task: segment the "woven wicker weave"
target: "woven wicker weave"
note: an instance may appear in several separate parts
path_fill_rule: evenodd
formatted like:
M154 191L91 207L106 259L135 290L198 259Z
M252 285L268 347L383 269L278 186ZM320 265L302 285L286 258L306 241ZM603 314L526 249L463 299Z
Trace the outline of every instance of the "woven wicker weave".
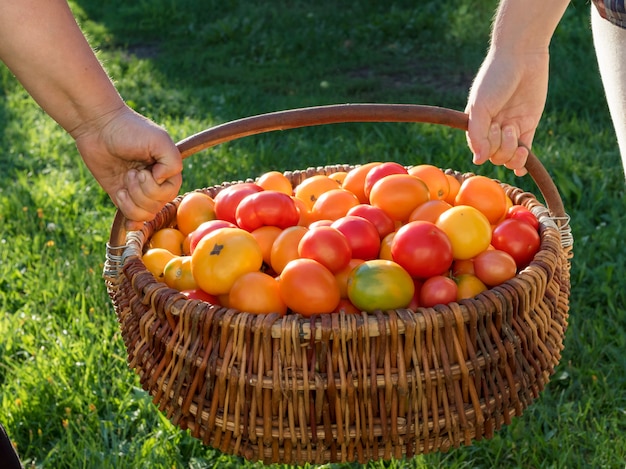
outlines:
M530 208L540 220L541 247L533 262L516 277L469 300L414 311L403 309L358 315L321 315L308 319L292 314L258 316L189 299L155 280L142 263L142 252L152 233L173 221L180 196L140 231L125 233L119 212L112 228L104 275L126 345L130 366L140 375L142 386L154 396L154 402L172 422L214 448L252 460L300 464L387 459L449 449L491 436L534 401L548 381L560 359L568 317L572 239L559 193L542 165L531 155L527 168L547 202L544 206L534 195L503 184L513 202ZM418 105L338 105L273 113L235 121L198 134L178 144L184 157L219 143L262 132L338 122L431 122L465 130L468 116L455 111ZM315 174L327 174L353 167L338 165L285 173L294 185ZM228 184L202 190L213 196ZM468 176L452 172L460 180Z

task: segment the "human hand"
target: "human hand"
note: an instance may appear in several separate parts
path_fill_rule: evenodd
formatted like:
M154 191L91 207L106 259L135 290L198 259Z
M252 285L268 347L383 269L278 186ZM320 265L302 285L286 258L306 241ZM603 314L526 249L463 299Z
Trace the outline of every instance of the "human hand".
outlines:
M501 165L513 170L519 176L526 174L525 164L532 144L536 129L544 109L547 93L549 57L547 49L544 53L527 54L522 56L515 56L504 51L496 52L491 51L485 59L476 77L470 92L465 112L469 115L467 138L468 144L474 155L473 162L480 165L489 160L494 164Z
M86 122L71 132L83 160L97 181L108 194L113 202L127 219L126 230L139 229L142 222L152 219L166 203L174 199L178 194L182 180L182 161L180 153L165 130L126 106L122 107L91 122Z

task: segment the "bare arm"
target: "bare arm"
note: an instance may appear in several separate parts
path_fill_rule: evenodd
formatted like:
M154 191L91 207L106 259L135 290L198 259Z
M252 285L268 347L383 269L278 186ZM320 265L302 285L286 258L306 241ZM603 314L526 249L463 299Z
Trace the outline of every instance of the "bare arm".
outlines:
M544 109L547 94L549 67L549 47L552 36L570 0L501 0L493 26L490 48L470 91L466 111L470 115L467 137L476 164L482 164L488 160L515 170L518 175L525 174L524 165L538 124Z
M149 219L168 201L175 197L180 187L182 163L179 153L169 136L162 128L127 107L94 54L79 28L65 0L0 0L0 57L39 105L75 139L79 152L96 179L129 220L141 221Z

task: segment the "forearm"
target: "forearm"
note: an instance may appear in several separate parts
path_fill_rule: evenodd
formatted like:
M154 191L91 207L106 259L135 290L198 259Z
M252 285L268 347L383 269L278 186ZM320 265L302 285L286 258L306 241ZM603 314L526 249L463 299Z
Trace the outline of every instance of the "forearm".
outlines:
M502 0L498 8L492 31L491 46L493 50L501 48L508 52L534 53L547 51L553 34L569 3L569 0Z
M65 0L0 0L0 57L40 106L68 132L72 133L87 122L103 119L124 105L122 100L98 61L77 25Z

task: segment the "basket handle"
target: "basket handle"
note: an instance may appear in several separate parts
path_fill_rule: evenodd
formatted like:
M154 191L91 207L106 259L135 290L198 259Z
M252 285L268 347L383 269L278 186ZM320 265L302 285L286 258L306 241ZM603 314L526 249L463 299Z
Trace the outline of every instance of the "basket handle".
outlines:
M418 122L444 125L466 131L468 123L468 115L460 111L434 106L406 104L341 104L294 109L257 115L232 121L204 130L178 142L177 146L183 159L205 149L230 141L252 135L273 131L336 123L359 122ZM568 218L558 190L546 169L533 153L529 152L525 167L541 192L552 215L558 220ZM113 223L109 246L122 246L125 242L126 232L124 226L125 218L118 209Z

